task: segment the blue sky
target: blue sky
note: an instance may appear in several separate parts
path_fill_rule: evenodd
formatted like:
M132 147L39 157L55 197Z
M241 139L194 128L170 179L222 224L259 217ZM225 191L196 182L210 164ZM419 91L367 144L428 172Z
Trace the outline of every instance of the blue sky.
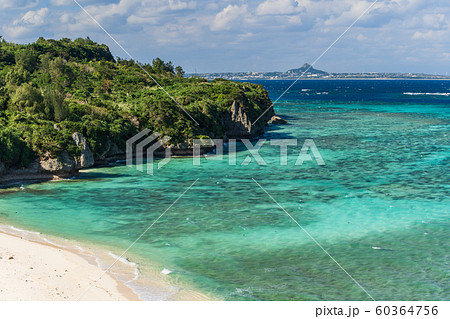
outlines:
M133 57L145 63L157 56L183 66L187 72L262 71L282 71L300 66L306 62L312 62L374 1L356 0L264 0L257 1L224 0L111 0L78 1ZM416 72L450 74L450 0L380 0L370 12L361 20L316 64L317 68L332 72ZM75 38L88 36L95 41L108 44L114 56L126 57L125 53L71 0L0 0L0 33L6 40L21 43L33 42L40 36L57 39L64 37Z

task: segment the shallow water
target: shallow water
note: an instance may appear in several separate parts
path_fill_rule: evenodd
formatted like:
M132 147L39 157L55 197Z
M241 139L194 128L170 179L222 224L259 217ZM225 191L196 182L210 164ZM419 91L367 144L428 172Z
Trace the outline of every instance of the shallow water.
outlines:
M173 159L152 176L125 166L87 170L82 172L79 179L30 185L0 191L0 218L4 223L61 237L109 246L118 255L145 230L198 178L197 182L129 251L139 261L142 274L171 270L167 277L174 286L190 286L217 298L229 300L366 300L370 297L354 283L292 219L255 183L254 179L354 278L377 300L446 300L450 297L449 266L449 139L450 97L442 93L450 93L450 81L343 81L299 81L276 106L276 112L288 119L289 125L268 127L264 139L298 138L298 147L289 147L288 166L279 166L279 147L266 142L259 152L268 165L258 166L254 160L245 166L240 165L249 154L242 145L238 145L237 166L229 166L227 154L223 160L202 160L201 166L192 166L192 159ZM326 164L322 167L310 160L299 166L293 165L306 138L314 140ZM289 81L263 81L273 100L289 85Z

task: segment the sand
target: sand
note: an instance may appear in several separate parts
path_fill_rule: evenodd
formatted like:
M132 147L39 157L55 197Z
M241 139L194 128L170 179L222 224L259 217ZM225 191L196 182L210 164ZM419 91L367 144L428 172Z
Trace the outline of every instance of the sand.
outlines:
M105 274L98 282L94 283L103 272L98 266L90 263L84 258L70 251L54 246L31 241L12 235L0 233L0 300L19 301L17 300L38 301L70 301L83 300L104 301L139 300L136 294L130 289L116 280L110 274ZM92 286L85 292L90 285Z

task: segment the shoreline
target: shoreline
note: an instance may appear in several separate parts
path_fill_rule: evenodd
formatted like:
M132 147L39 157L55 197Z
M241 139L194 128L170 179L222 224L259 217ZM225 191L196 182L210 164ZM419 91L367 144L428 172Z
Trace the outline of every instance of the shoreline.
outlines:
M25 300L30 301L69 301L78 300L101 301L136 301L141 300L131 289L108 273L104 274L94 285L95 280L102 274L103 270L68 248L53 244L25 238L17 234L7 232L1 228L0 233L0 264L2 264L2 271L0 275L0 300L7 301Z
M0 188L6 188L11 187L15 185L22 184L29 184L49 182L53 181L57 181L67 179L56 175L43 173L39 173L35 174L25 174L21 175L13 174L6 174L0 177ZM72 177L67 177L70 178Z
M153 269L143 273L140 272L140 264L135 262L134 255L130 261L126 256L120 258L107 247L90 243L69 240L19 228L2 221L0 225L0 266L3 270L0 274L0 301L16 301L20 300L33 301L73 301L77 300L102 301L201 301L216 300L188 287L173 286ZM92 284L112 263L116 263L96 284ZM92 285L84 296L79 298L90 285Z

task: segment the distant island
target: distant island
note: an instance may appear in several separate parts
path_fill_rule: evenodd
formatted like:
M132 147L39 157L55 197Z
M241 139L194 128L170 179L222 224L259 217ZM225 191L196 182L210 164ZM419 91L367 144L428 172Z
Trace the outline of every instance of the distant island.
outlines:
M218 78L243 81L250 80L294 80L300 77L300 76L305 79L450 79L450 76L425 74L419 73L380 73L376 72L364 73L332 73L316 69L309 64L305 63L302 67L288 70L284 72L247 72L225 73L203 73L187 74L188 77L197 76L211 80Z

